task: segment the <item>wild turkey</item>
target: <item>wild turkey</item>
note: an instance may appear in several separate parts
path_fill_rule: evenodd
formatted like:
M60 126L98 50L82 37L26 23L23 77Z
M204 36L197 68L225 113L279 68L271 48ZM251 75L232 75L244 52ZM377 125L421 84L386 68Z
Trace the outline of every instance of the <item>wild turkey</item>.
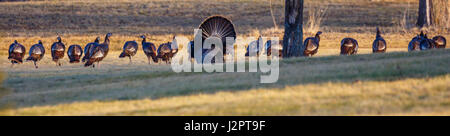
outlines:
M61 63L58 61L64 57L65 47L66 46L62 43L61 38L59 35L57 38L58 41L52 44L51 49L52 60L56 63L57 66L61 66Z
M167 65L170 61L172 55L172 51L171 47L170 47L172 43L170 42L166 42L168 43L164 43L159 46L157 52L158 53L157 58L161 59L161 60L166 62Z
M265 48L266 52L265 54L268 56L271 56L272 54L272 48L275 43L273 42L276 42L272 40L268 40L265 44ZM282 47L280 43L282 43L282 40L281 40L278 45L278 46L273 48L276 50L278 50L279 54L278 53L279 57L282 57Z
M37 67L38 69L37 63L36 65L37 61L39 61L44 57L45 53L45 49L40 39L38 42L38 44L33 45L30 49L29 53L29 57L25 60L28 61L33 61L36 69Z
M422 39L421 38L420 46L420 50L426 50L431 49L436 47L434 46L436 46L434 41L432 39L428 39L428 37L426 33Z
M156 48L154 44L150 42L146 42L146 38L145 35L142 35L141 38L143 38L142 42L142 46L144 53L147 57L149 65L151 62L151 58L155 64L156 63L158 62L158 61Z
M305 39L303 46L305 46L305 48L303 52L304 56L312 56L316 54L318 50L319 46L320 39L320 35L323 33L320 31L318 31L315 36L316 37L309 37Z
M415 36L417 37L411 38L413 39L409 42L408 47L408 51L419 51L420 49L420 45L422 37L419 35Z
M343 55L349 55L356 54L358 50L358 44L357 40L356 40L352 38L344 38L341 42L341 50L340 54Z
M90 52L89 54L89 52L92 47L97 44L99 44L100 37L97 37L94 42L90 43L87 44L84 49L84 54L85 54L82 60L82 62L85 62L89 57Z
M374 40L372 50L373 48L373 53L382 53L386 52L387 46L387 44L383 37L382 38L381 33L378 27L376 29L377 33L376 31L376 39Z
M79 63L82 55L83 53L82 49L80 45L73 45L69 46L67 53L67 54L69 58L69 62L72 63Z
M123 48L123 52L119 55L119 58L129 57L129 62L131 65L132 61L131 58L135 55L138 49L138 43L135 41L128 41L124 44Z
M260 35L257 40L250 42L250 43L247 47L245 55L245 56L249 57L247 56L259 56L260 52L262 49L261 45L260 47L260 42L262 42L262 38Z
M214 37L218 38L222 40L223 52L224 57L227 53L226 48L226 39L227 37L236 39L236 32L233 23L228 19L224 17L220 16L211 16L206 19L201 23L199 27L202 31L202 42L203 44L205 40L210 37ZM202 50L203 54L202 61L203 61L206 52L211 52L207 50L212 50L216 47L213 44L211 49L204 49L202 44ZM214 63L212 62L205 62L208 63Z
M437 48L445 48L446 46L446 41L445 37L441 36L436 36L434 37L433 38L434 43L435 41L436 47Z
M13 64L18 64L23 63L23 59L26 52L26 50L24 46L20 44L15 40L14 43L12 43L9 47L9 52L8 50L9 55L8 58L11 62L12 64L11 66L15 65Z
M110 39L108 38L113 34L109 33L107 34L106 34L104 42L101 44L96 44L93 46L91 48L89 52L89 56L86 63L85 62L85 67L91 66L91 64L94 68L95 66L93 63L97 62L97 66L99 67L99 62L103 60L107 55L109 50Z

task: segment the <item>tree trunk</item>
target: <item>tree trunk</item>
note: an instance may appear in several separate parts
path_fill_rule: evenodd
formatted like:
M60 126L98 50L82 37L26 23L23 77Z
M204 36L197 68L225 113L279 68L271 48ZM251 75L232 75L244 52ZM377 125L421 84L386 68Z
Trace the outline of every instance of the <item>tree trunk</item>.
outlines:
M432 0L431 5L432 8L431 13L432 22L434 26L441 27L448 27L448 23L449 14L449 7L450 5L449 0Z
M431 26L432 22L432 14L431 16L432 10L432 0L419 0L419 14L418 18L417 25L421 28L425 26Z
M283 40L283 57L303 56L303 51L301 50L304 50L302 45L303 39L303 7L303 0L285 0L285 30Z

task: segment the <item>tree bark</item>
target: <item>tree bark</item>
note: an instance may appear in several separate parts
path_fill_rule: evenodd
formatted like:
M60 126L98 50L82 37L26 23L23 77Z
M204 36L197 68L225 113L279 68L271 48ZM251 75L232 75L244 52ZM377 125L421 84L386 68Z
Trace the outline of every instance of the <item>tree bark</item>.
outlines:
M283 40L283 57L303 56L303 51L301 50L304 50L302 45L303 41L303 0L285 0L285 30Z
M421 28L425 26L431 26L433 22L432 21L432 14L431 16L432 10L432 0L419 0L419 14L418 18L417 25L418 26Z

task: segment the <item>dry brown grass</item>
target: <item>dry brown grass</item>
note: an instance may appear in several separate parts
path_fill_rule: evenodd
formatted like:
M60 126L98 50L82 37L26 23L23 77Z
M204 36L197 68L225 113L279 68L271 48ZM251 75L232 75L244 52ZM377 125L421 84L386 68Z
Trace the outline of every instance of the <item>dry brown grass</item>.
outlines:
M328 10L328 5L323 5L314 7L310 5L307 5L307 7L311 7L309 11L307 12L310 14L306 16L307 20L306 24L304 25L305 33L313 34L317 33L320 29L320 27L325 16Z
M448 18L450 18L448 12L449 14L449 10L450 4L449 0L433 0L432 2L432 6L434 7L432 12L432 20L434 24L434 27L443 28L448 28L448 23L450 23Z
M28 48L40 39L44 41L44 45L48 48L55 40L56 35L62 35L66 44L79 44L83 46L98 36L102 37L109 32L113 32L112 45L112 50L119 50L125 41L132 40L140 40L137 36L145 34L150 36L150 41L158 44L169 41L173 35L184 35L192 38L193 29L197 27L203 19L211 15L219 14L231 18L235 24L239 36L246 37L250 36L257 37L260 31L266 37L276 36L282 38L283 28L273 29L272 18L270 14L269 1L249 0L244 1L238 0L215 0L206 2L194 0L169 1L147 0L142 1L132 0L119 0L111 1L101 0L75 1L54 0L50 1L12 2L0 2L0 43L0 50L5 50L16 39ZM406 48L406 42L420 30L412 29L411 24L414 24L417 11L417 1L410 0L406 1L389 1L323 0L318 1L305 1L305 31L313 34L319 30L324 32L324 40L330 40L329 45L325 42L325 47L334 47L344 36L352 36L362 41L363 48L369 47L376 27L381 27L386 37L393 37L389 41L393 47ZM279 0L273 0L273 12L278 25L283 27L284 2ZM430 30L431 35L441 34L448 36L446 29ZM403 42L396 42L399 38ZM367 38L369 42L365 44ZM3 51L0 54L7 53Z

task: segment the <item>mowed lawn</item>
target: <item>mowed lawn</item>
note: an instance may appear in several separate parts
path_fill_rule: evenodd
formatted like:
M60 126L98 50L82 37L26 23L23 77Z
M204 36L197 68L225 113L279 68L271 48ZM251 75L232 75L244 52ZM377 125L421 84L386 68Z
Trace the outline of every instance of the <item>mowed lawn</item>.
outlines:
M51 67L35 70L24 65L16 69L6 69L8 76L2 85L10 90L8 94L2 98L1 103L7 103L10 108L2 113L8 115L450 115L450 62L450 49L416 52L397 52L382 54L368 54L349 56L333 56L286 59L281 61L279 82L271 84L259 84L261 73L174 73L168 65L150 65L138 62L134 65L128 65L127 61L107 62L100 69L84 68L78 65L67 65L62 68Z

